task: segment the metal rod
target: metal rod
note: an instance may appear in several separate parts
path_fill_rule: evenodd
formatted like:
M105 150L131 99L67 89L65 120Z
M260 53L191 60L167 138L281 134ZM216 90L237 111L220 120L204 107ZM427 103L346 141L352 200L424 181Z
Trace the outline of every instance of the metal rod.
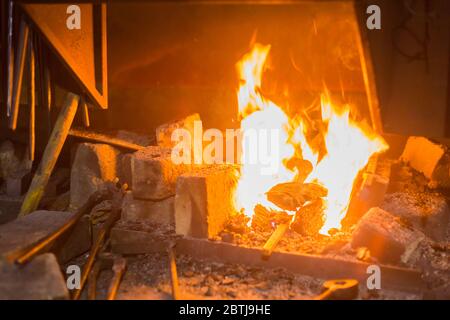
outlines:
M109 245L107 241L103 246L101 251L98 254L98 258L95 263L90 273L89 274L87 284L88 288L87 296L88 300L96 300L97 290L97 280L101 272L105 269L112 269L114 262L114 257L111 253L102 251Z
M10 117L12 106L12 98L13 82L14 60L13 37L12 39L13 31L13 22L14 6L14 2L11 0L8 3L8 19L7 52L7 65L8 69L7 80L7 116Z
M107 135L88 131L78 128L73 128L69 130L69 135L73 137L79 138L84 140L91 141L108 144L119 147L131 150L136 151L140 150L144 148L143 146L128 142L121 139L117 138Z
M122 257L118 257L118 258L114 260L114 263L112 268L114 273L114 275L108 290L107 296L106 300L115 300L120 284L126 269L126 259Z
M79 96L72 93L67 93L65 104L61 110L43 154L41 162L34 176L28 191L23 201L19 216L24 216L36 210L42 197L50 176L57 161L75 116L79 100Z
M29 73L28 76L28 102L30 110L29 111L29 159L34 162L35 148L35 85L36 81L35 76L35 52L34 39L30 36L30 42L28 48Z
M168 251L169 257L170 272L172 293L173 300L179 300L180 298L180 294L178 282L177 268L176 263L175 251L173 246L171 246Z
M90 127L90 121L88 105L86 102L85 98L84 98L80 100L81 108L82 120L83 123L86 128Z
M96 257L98 254L103 244L105 237L106 239L106 234L103 228L98 234L96 240L89 253L89 255L88 259L83 267L83 269L80 280L80 288L75 290L73 294L73 300L78 300L86 283L89 274L94 264Z
M46 99L46 103L47 111L51 114L53 98L52 95L53 91L51 90L53 89L52 85L51 76L50 70L47 64L47 61L46 52L43 47L43 67L44 71L43 73L44 77L45 91L44 91Z
M263 247L262 256L263 259L268 259L271 255L276 246L284 235L287 230L289 226L289 224L279 224L274 231Z
M75 290L72 296L74 300L78 300L86 283L89 274L94 264L96 258L99 252L102 247L107 236L110 230L114 224L120 217L121 211L120 207L113 209L109 216L107 220L98 233L94 243L90 251L88 259L83 267L82 273L80 279L80 288Z
M365 9L363 3L355 0L354 5L354 11L356 14L356 21L359 25L355 29L357 34L356 37L356 43L358 50L361 68L367 99L370 115L372 126L376 132L380 134L383 133L383 126L380 109L379 96L376 86L375 72L373 69L373 61L366 28L366 16L364 15Z
M47 125L49 134L50 136L53 127L52 122L52 105L53 101L52 99L53 89L51 80L51 76L49 67L47 64L47 59L46 52L43 46L43 42L41 42L41 46L42 68L42 88L43 100L45 105L45 109L47 114Z
M45 85L44 80L44 65L42 47L42 42L37 33L34 33L34 40L36 66L38 78L37 82L39 86L38 95L38 100L39 98L38 104L41 109L47 109L44 94L44 89ZM48 136L50 136L51 132L51 128L49 128L48 132Z
M97 261L94 265L91 272L90 273L88 279L88 300L95 300L96 298L97 284L96 286L98 276L99 276L101 269L102 265L102 261Z
M29 37L29 28L23 16L21 20L19 35L19 42L18 44L15 65L13 80L12 105L10 116L10 128L14 131L17 127L17 122L19 110L21 89L22 89L23 73L27 48Z

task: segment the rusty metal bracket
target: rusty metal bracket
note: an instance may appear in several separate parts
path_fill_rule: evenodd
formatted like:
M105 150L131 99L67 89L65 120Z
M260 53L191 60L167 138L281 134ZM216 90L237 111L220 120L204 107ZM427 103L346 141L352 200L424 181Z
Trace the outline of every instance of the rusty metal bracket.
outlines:
M68 3L19 3L29 19L56 54L72 73L86 95L92 103L101 108L106 109L108 105L107 59L106 3L79 3L75 6ZM75 28L68 28L67 19L76 11L71 11L69 7L74 7L73 10L79 10L80 16L80 26Z
M358 280L365 283L369 275L367 271L370 264L362 262L320 256L286 252L273 252L270 259L266 260L261 259L261 249L245 247L226 243L209 241L204 239L183 238L178 240L177 245L177 253L189 255L195 258L228 263L237 263L251 266L255 266L271 268L284 268L291 272L323 279L349 278ZM421 277L422 273L417 270L384 265L379 265L383 283L383 288L408 292L421 292L425 286L424 282Z

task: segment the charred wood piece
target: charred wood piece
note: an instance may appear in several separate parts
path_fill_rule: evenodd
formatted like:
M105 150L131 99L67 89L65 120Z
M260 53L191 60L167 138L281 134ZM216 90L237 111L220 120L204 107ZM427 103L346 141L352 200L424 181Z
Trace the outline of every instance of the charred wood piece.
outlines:
M305 184L293 182L279 184L271 188L267 193L267 199L282 209L290 211L295 211L305 203L305 202L314 200L318 198L325 197L328 193L327 189L322 186L318 184L312 183L305 183Z
M291 229L302 235L310 236L314 236L318 234L320 230L323 226L325 221L323 213L324 205L324 201L320 198L319 198L301 207L296 213L294 220L291 225Z
M262 205L258 204L259 205L256 205L254 209L254 213L251 224L252 228L256 230L265 231L270 231L274 228L273 227L271 223L272 213Z
M287 213L283 211L276 211L270 210L263 206L259 204L257 204L254 209L254 214L252 218L251 227L255 230L266 232L273 231L277 225L284 224L288 224L292 221L292 216Z

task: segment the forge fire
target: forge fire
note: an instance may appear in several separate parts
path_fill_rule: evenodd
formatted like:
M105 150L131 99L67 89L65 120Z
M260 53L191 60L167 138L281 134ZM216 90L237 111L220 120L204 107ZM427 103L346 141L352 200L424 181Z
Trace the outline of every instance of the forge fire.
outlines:
M450 141L449 92L450 4L447 0L378 0L375 4L352 0L308 1L84 1L79 3L10 0L0 3L1 30L0 57L0 300L249 300L241 303L206 305L204 301L185 301L171 309L175 317L270 316L280 311L275 300L450 300Z
M326 235L331 228L339 229L347 211L354 182L359 172L368 162L370 157L387 149L387 145L382 138L367 127L366 131L350 117L349 107L345 106L338 111L325 92L321 97L320 103L321 119L314 119L307 114L302 115L296 114L291 118L278 106L261 95L261 81L263 69L270 47L257 44L238 62L238 69L242 83L238 92L239 114L244 135L249 129L266 130L270 128L278 133L275 141L270 138L267 149L272 151L276 143L278 169L276 173L265 174L261 164L247 164L246 158L240 170L240 176L237 188L237 204L247 215L252 216L255 205L263 205L276 211L281 209L292 212L312 202L321 202L319 211L323 210L323 225L319 232ZM251 157L251 142L244 141L242 158Z

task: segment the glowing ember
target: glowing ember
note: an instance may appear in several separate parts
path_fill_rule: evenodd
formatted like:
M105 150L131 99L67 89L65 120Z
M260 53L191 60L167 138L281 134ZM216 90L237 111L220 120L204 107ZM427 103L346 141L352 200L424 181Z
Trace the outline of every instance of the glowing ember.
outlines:
M331 228L341 228L341 222L347 211L354 182L360 170L365 167L370 157L375 153L385 151L388 147L382 138L367 128L350 119L348 105L338 110L331 102L326 94L322 95L321 104L323 130L317 132L314 142L321 139L322 143L312 143L307 137L310 130L306 121L300 118L290 119L281 108L261 95L261 80L264 64L271 47L255 44L251 51L243 56L237 65L241 83L238 93L239 114L243 133L240 176L236 192L236 206L251 218L255 205L260 204L272 210L282 210L266 199L266 191L281 183L295 181L303 173L306 178L303 182L313 182L321 185L328 189L328 194L325 198L325 206L324 212L325 222L320 232L326 235ZM298 172L299 168L286 165L294 158L308 160L312 165L312 172ZM273 161L277 164L276 171L267 170L268 162L273 167ZM249 161L256 153L258 153L258 161ZM255 141L257 141L259 151L255 152ZM261 155L261 148L265 151ZM270 161L264 157L271 157Z

